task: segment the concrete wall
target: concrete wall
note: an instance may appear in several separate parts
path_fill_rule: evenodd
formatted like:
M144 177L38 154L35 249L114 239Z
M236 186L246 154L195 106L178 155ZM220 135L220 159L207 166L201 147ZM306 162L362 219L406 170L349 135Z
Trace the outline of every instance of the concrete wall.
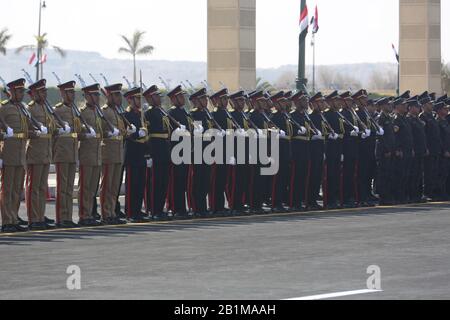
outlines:
M401 92L409 90L416 94L427 90L438 93L442 92L440 71L441 67L441 7L440 0L400 0L400 45L399 52L401 61L400 66L400 88Z
M248 89L254 88L256 84L256 0L208 0L208 81L215 91L221 88L220 81L226 84L231 91L235 91L242 87Z

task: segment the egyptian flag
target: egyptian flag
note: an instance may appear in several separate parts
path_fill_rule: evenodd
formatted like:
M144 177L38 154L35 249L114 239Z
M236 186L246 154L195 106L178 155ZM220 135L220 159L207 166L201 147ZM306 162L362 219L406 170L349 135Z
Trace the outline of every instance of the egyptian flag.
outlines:
M47 54L45 54L41 59L41 60L36 63L35 66L35 67L39 65L41 65L47 62Z
M318 32L319 30L319 23L318 12L318 8L316 5L315 10L315 14L312 18L311 20L312 32L314 34Z
M306 5L301 13L300 18L300 31L301 35L304 31L308 32L309 21L308 10L307 6Z
M393 49L398 63L400 62L399 57L398 51L396 49L393 43L392 46Z

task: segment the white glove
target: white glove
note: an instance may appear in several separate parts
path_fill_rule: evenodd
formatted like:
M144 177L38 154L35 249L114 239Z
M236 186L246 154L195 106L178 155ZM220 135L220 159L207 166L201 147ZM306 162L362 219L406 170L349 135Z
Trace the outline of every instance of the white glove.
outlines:
M181 125L179 129L181 129L179 130L184 132L187 131L186 128L186 127L187 126Z
M257 131L258 135L263 135L263 130L262 129L258 129Z
M96 133L96 132L91 126L90 131L87 135L88 138L95 138L97 134Z
M138 134L140 139L141 138L142 138L146 136L147 134L145 130L141 129L140 129Z
M7 126L6 133L5 137L8 138L12 138L14 135L14 130L12 128L8 127Z
M199 132L201 135L204 131L204 127L201 125L197 125L195 129L196 129L195 132Z
M147 168L152 168L153 164L153 159L149 158L151 159L147 159Z
M40 129L41 134L45 135L48 134L48 128L44 126L41 126Z
M129 127L127 131L128 135L132 135L132 134L136 133L137 130L135 125L133 124L132 124L130 129Z
M61 135L65 134L66 132L66 128L59 128L58 130L58 134Z
M354 137L358 137L359 133L358 131L353 130L352 132L351 130L350 136Z
M247 132L243 129L240 129L236 131L236 135L238 136L245 137L247 136Z
M282 130L279 131L279 136L282 138L286 137L286 132Z
M70 134L72 130L71 129L68 123L66 123L64 129L64 130L66 134Z
M234 166L236 165L236 159L234 156L230 158L228 162L229 165Z
M313 136L312 139L314 141L319 140L323 137L321 132L319 130L318 134Z
M359 128L356 126L353 127L353 128L356 133L359 134L360 132Z
M380 129L377 133L378 136L384 136L384 129L380 127Z
M328 137L332 140L337 140L339 136L338 134L334 133L335 134L332 134Z
M368 135L367 137L366 132L363 132L361 136L362 139L364 140L368 138Z
M3 161L4 160L0 159L0 169L4 168L3 167Z
M120 131L116 128L113 128L115 129L111 132L109 132L110 137L116 137L120 135Z
M225 130L221 130L220 132L219 130L217 136L221 138L225 137L226 135L226 131Z
M298 135L305 135L307 133L307 129L305 127L301 127L299 131L298 129Z
M370 129L366 129L365 132L366 136L369 137L371 136L371 130Z

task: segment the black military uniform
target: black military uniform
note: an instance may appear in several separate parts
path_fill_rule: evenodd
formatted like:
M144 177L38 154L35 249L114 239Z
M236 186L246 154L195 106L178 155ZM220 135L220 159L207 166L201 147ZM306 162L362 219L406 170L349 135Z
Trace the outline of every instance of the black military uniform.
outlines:
M306 198L307 183L308 175L309 153L309 146L312 132L304 113L304 112L297 110L290 112L292 119L307 131L302 134L301 128L294 127L291 145L292 151L292 162L290 178L289 203L290 208L295 211L302 211ZM300 92L291 98L294 100L300 97L303 94Z
M188 211L186 207L187 186L189 169L189 165L184 163L178 164L171 163L170 170L170 174L168 198L169 207L175 218L185 219L188 218ZM179 123L186 128L187 132L192 132L192 120L184 107L178 107L174 106L169 111L169 115ZM170 98L183 92L180 85L167 94ZM177 142L172 142L172 149L179 143ZM177 124L172 121L172 127L177 127Z
M236 214L241 214L245 213L245 205L248 196L249 174L250 169L249 160L249 139L244 135L235 138L235 149L234 156L237 161L237 165L231 168L231 175L229 176L228 191L227 191L230 196L231 201L229 204L231 210ZM248 132L250 126L247 115L245 115L243 111L233 109L229 112L238 125L242 128L241 132ZM229 96L231 100L243 98L244 94L242 90ZM238 143L244 144L246 152L244 155L238 153ZM240 160L245 160L245 164L242 164Z
M261 213L263 210L262 205L263 207L264 185L265 177L261 175L261 169L263 166L259 157L259 149L258 154L257 164L251 166L250 178L249 195L249 200L250 208L252 213ZM257 110L253 109L250 113L250 119L254 125L259 129L257 130L269 130L269 125L266 120L262 113L262 110ZM251 95L251 98L256 100L260 99L264 99L262 92L256 92ZM269 133L266 131L267 136Z
M152 164L151 168L147 168L147 185L146 189L147 197L147 208L151 211L152 215L155 220L163 220L167 218L164 212L164 208L166 200L169 177L170 151L170 137L172 130L169 119L166 113L159 107L152 106L145 113L145 118L148 125L149 139L149 147ZM159 90L156 86L152 86L144 92L144 96L159 95Z
M428 150L427 151L425 128L425 123L417 117L409 114L407 118L411 126L413 135L414 156L412 160L411 170L411 174L407 190L410 201L414 203L418 203L423 201L423 186L424 164L424 160ZM416 96L416 99L411 99L407 101L409 108L415 107L416 108L421 108Z
M277 174L272 179L271 207L273 211L281 212L285 211L283 204L283 200L288 191L289 173L289 167L291 159L290 141L293 130L292 125L287 118L283 111L278 110L274 110L271 115L271 119L278 129L284 132L284 136L280 136L279 141L279 169ZM284 92L280 92L271 97L272 101L275 103L284 97Z
M393 119L390 114L382 111L378 117L378 125L384 130L384 135L378 137L376 144L376 156L378 163L377 187L380 197L380 205L388 205L393 204L393 159L396 145L395 142L395 136ZM388 98L383 98L377 101L377 106L383 106L390 103Z
M410 179L413 154L413 136L411 124L407 120L406 116L399 113L397 113L394 118L394 123L396 148L396 153L394 159L394 195L396 203L404 203L408 202L407 193L408 183ZM393 103L395 107L405 103L405 100L400 98L394 101Z
M420 115L420 119L425 123L425 130L427 141L427 145L429 153L425 159L424 172L424 195L431 199L436 198L436 192L439 173L439 159L441 151L441 138L439 125L432 112L424 112ZM431 102L431 99L426 92L419 97L421 105L425 105Z
M193 168L193 173L190 194L192 195L191 204L195 216L202 217L207 217L209 213L208 210L207 198L210 185L210 166L204 163L203 158L201 163L194 163ZM210 118L207 111L196 108L191 110L191 118L196 122L200 123L205 131L213 128ZM206 89L201 89L190 96L190 100L192 100L206 95ZM202 145L202 155L205 148L211 143L207 141L203 141L202 135L193 138L195 139L200 139L199 143Z
M147 159L150 157L148 145L147 143L148 139L147 135L143 136L139 136L143 129L142 118L140 110L136 110L129 107L124 115L128 122L138 128L137 132L130 136L125 141L125 159L124 164L126 172L126 202L125 209L127 217L133 222L147 222L148 220L141 213L144 198L146 178ZM142 95L141 94L141 88L134 88L123 95L126 99Z
M325 138L328 134L325 123L323 121L320 110L315 110L310 114L310 118L315 127L320 131L321 135L314 135L311 140L310 145L309 187L308 194L307 207L313 210L322 208L318 203L320 195L320 191L323 180L323 173L325 149ZM311 103L316 102L323 99L322 93L319 92L310 99Z
M436 194L439 200L446 201L449 199L447 189L447 179L449 175L450 153L450 126L446 118L438 117L438 124L440 129L441 141L441 152L439 162L439 174L438 178ZM435 112L439 112L447 107L444 102L439 102L434 105Z
M335 209L340 207L339 203L342 202L341 195L343 180L342 182L343 146L343 139L345 131L344 122L337 112L332 109L329 109L324 112L324 116L334 132L335 137L330 131L330 136L327 141L326 150L326 162L327 184L327 207L330 209ZM328 100L334 99L338 97L337 91L335 91L325 98Z
M211 209L215 215L226 215L225 204L225 194L227 185L228 161L226 151L226 138L224 138L223 153L223 163L221 164L217 163L213 166L211 174L211 182L212 180L210 199ZM233 124L229 117L225 106L224 108L215 108L212 116L222 129L227 130L233 130ZM211 96L211 99L229 94L228 93L227 89L222 89Z
M358 159L359 157L359 135L352 136L352 132L358 127L358 122L353 112L348 109L343 109L341 113L348 121L345 122L344 127L345 131L343 139L343 153L344 157L343 170L343 203L345 207L355 207L357 195L357 185L355 179ZM350 98L350 93L347 92L341 95L341 98L346 99ZM353 127L349 125L353 123Z

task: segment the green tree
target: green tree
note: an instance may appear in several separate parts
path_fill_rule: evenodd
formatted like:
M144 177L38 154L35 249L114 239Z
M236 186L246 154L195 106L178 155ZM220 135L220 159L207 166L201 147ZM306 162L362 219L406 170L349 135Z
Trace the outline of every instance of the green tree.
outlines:
M49 49L49 43L47 39L47 33L45 33L40 36L35 36L36 44L22 46L16 49L16 54L20 54L21 52L25 50L36 51L38 52L38 57L42 58L43 57L43 53L48 47ZM67 57L66 56L66 52L60 47L56 46L51 46L51 48L63 58ZM39 64L37 67L37 73L36 78L38 79L43 77L43 64Z
M256 80L256 91L273 91L274 89L274 88L271 83L267 82L269 81L265 81L260 77L259 76Z
M150 55L154 51L154 47L150 45L144 45L142 44L145 32L136 30L133 35L129 39L126 35L121 35L121 37L127 46L119 48L119 52L128 54L132 55L133 59L133 75L134 83L138 82L137 81L136 58L137 55Z
M9 29L5 28L0 31L0 53L4 55L6 55L6 47L8 43L12 36L9 33L8 35L8 30Z

